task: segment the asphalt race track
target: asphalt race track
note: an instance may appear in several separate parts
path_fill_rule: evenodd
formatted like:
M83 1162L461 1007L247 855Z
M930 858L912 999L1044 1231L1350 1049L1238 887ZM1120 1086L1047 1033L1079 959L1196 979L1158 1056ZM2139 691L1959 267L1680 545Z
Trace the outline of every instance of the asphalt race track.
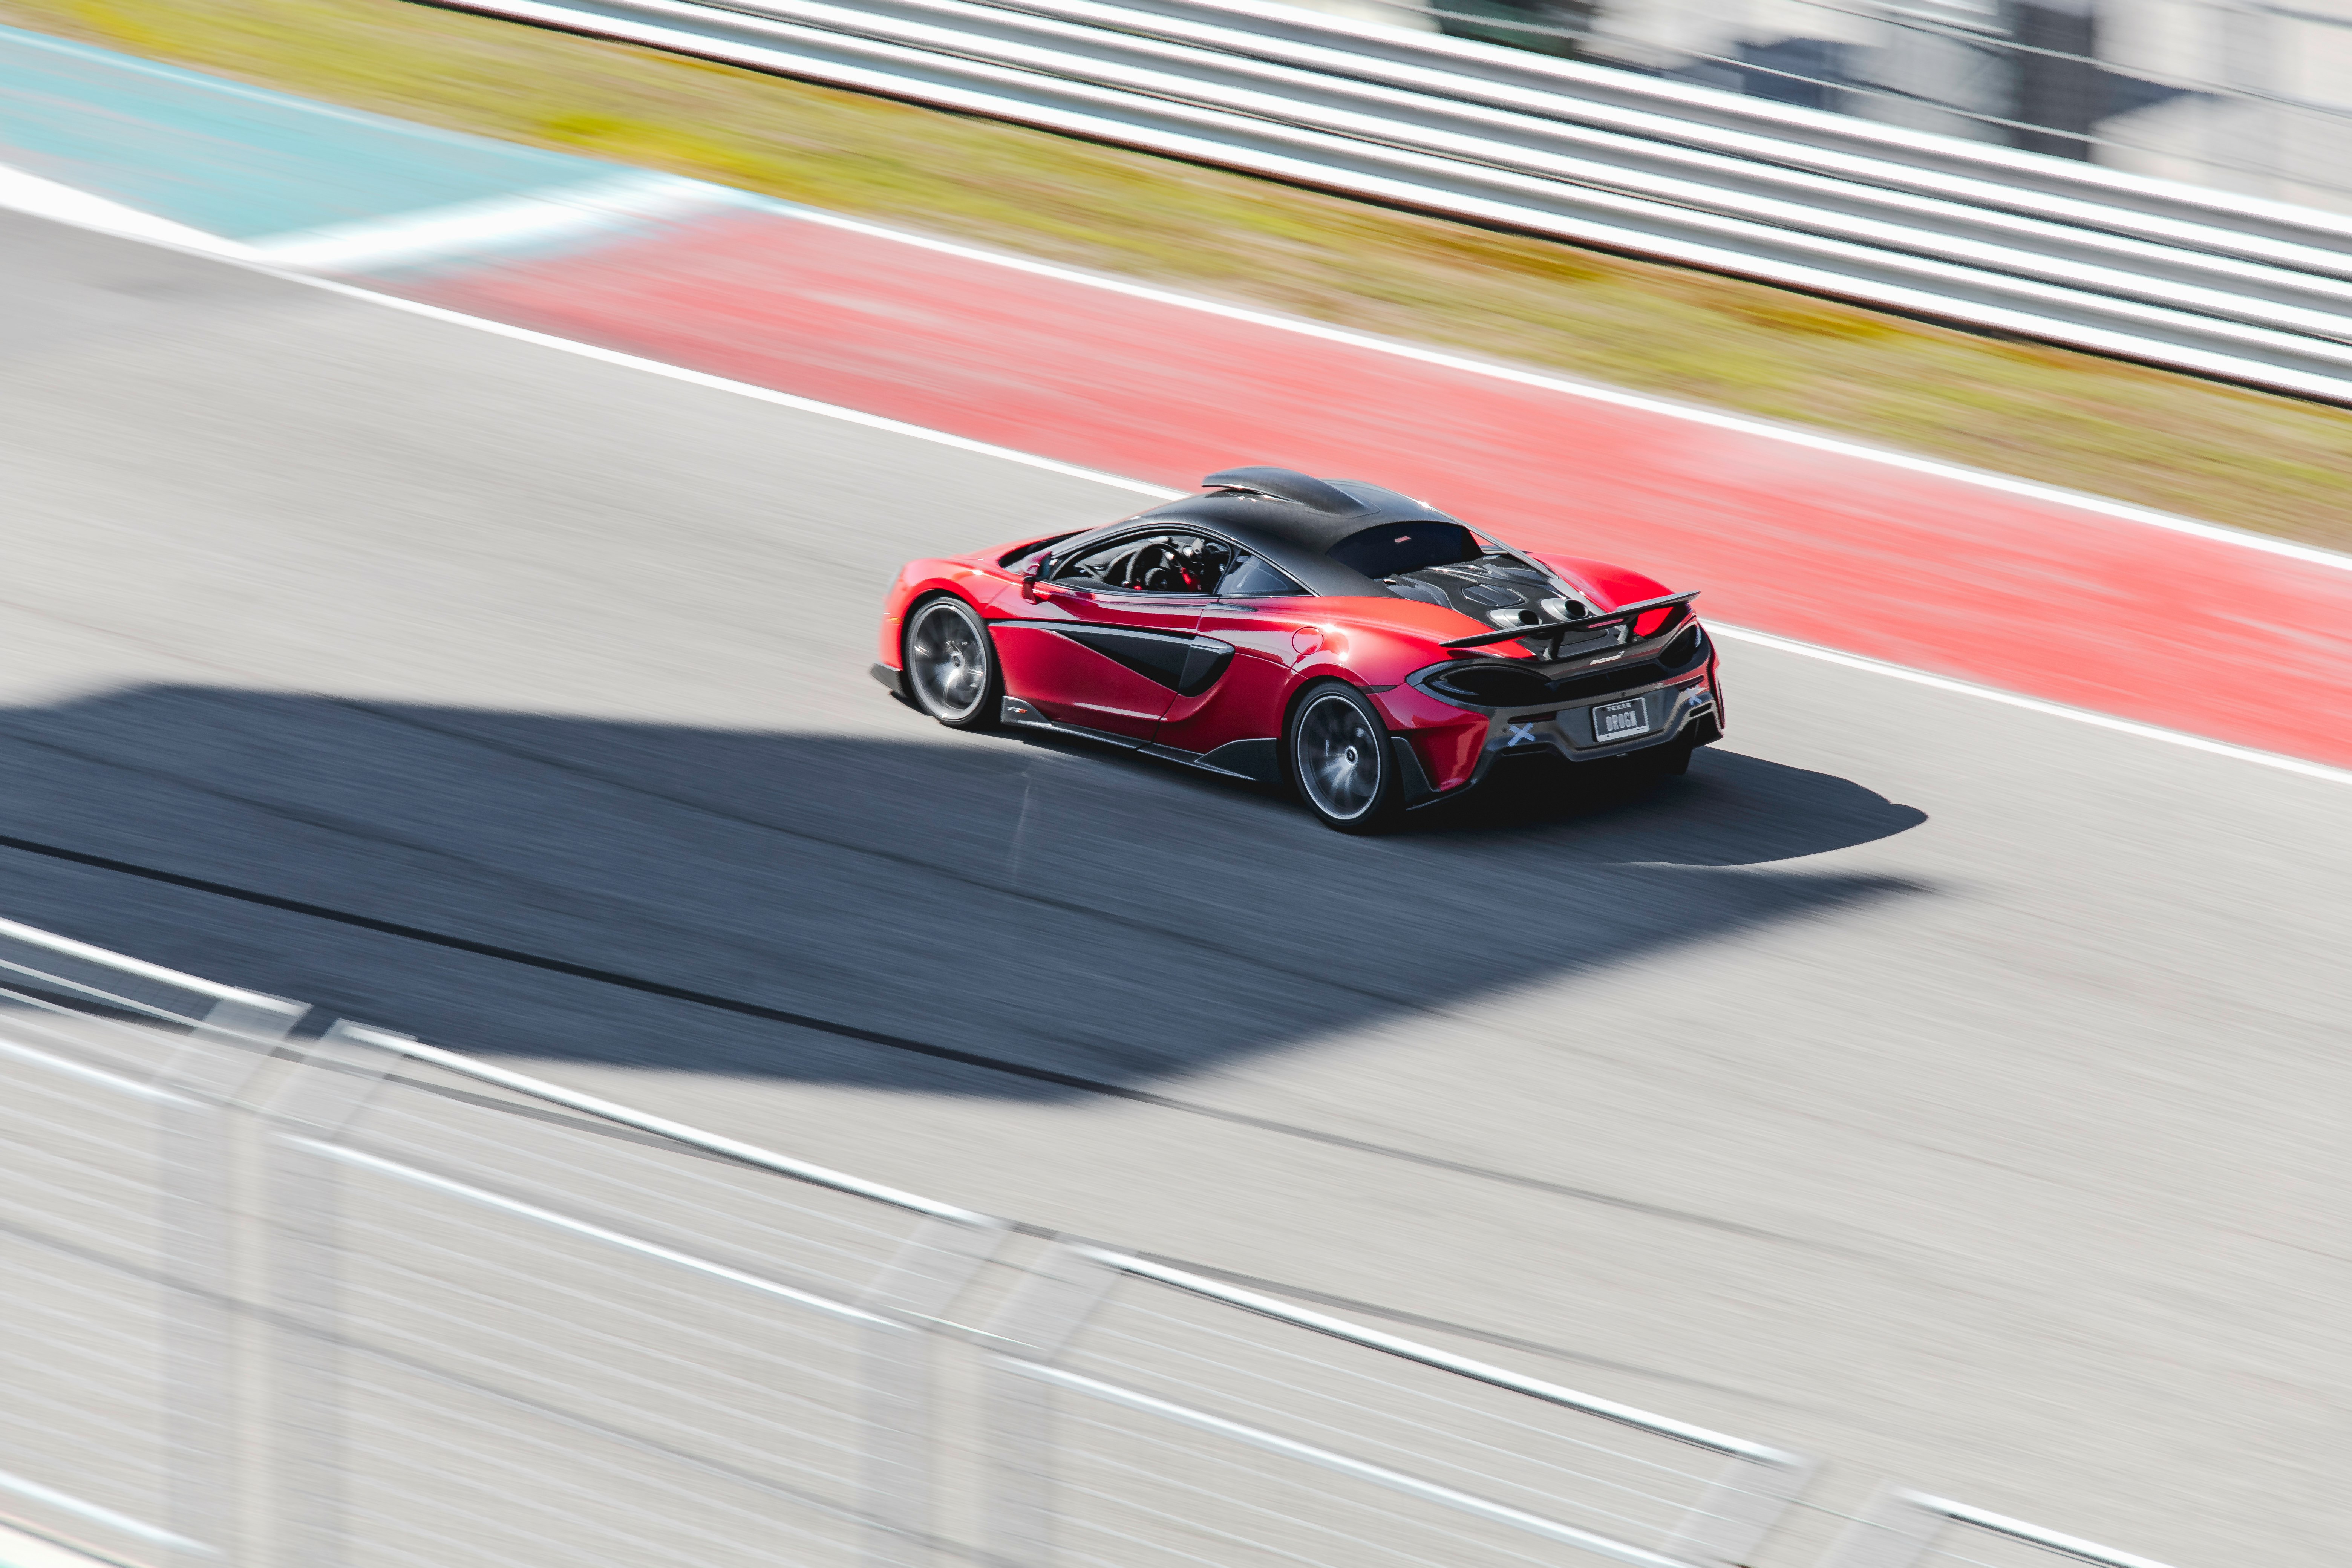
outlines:
M1129 491L425 320L211 263L0 215L0 458L9 511L0 907L14 919L451 1045L939 1197L1269 1281L1604 1394L1827 1458L1819 1501L1852 1507L1890 1478L2189 1567L2336 1563L2352 1520L2333 1481L2348 1376L2343 960L2352 862L2345 786L1747 645L1726 651L1733 737L1651 798L1506 794L1381 842L1346 840L1272 798L1111 754L941 731L869 681L875 604L898 561L1127 510Z

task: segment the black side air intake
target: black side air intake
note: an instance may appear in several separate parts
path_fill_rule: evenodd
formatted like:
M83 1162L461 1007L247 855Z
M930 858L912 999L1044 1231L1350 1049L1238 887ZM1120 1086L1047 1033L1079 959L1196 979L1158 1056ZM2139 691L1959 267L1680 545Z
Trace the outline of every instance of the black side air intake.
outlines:
M1368 510L1360 501L1330 483L1298 471L1277 467L1262 466L1232 468L1207 475L1201 482L1202 489L1241 491L1287 500L1324 513L1349 515Z

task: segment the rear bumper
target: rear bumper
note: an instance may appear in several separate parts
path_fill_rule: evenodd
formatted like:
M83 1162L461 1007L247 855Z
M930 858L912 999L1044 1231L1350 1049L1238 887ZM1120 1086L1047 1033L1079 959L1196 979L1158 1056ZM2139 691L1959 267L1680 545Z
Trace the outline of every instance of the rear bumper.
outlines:
M1528 749L1548 749L1574 763L1602 761L1678 741L1694 722L1717 714L1717 697L1709 671L1704 669L1676 680L1582 701L1567 707L1501 712L1494 716L1482 761ZM1603 710L1639 717L1639 729L1611 735L1599 730Z
M1713 660L1697 669L1665 681L1569 703L1499 710L1488 715L1484 741L1466 777L1432 792L1420 804L1459 795L1481 783L1497 764L1510 758L1543 757L1579 764L1612 761L1672 744L1705 745L1720 739L1724 730L1720 693ZM1622 715L1625 704L1635 704L1643 727L1633 732L1615 737L1600 732L1597 710L1615 710Z

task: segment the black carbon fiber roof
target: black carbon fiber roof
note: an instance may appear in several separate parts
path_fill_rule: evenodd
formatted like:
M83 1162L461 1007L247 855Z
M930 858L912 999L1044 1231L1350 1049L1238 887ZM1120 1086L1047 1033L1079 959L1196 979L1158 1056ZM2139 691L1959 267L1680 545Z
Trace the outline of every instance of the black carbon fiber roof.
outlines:
M1276 495L1225 489L1170 502L1129 520L1129 523L1189 523L1212 529L1260 553L1318 595L1388 596L1391 590L1328 557L1329 548L1364 529L1392 521L1459 521L1398 492L1362 481L1345 479L1317 480L1285 470L1236 469L1211 476L1219 480L1256 474L1287 475L1302 482L1283 487L1326 499L1327 506L1313 506Z

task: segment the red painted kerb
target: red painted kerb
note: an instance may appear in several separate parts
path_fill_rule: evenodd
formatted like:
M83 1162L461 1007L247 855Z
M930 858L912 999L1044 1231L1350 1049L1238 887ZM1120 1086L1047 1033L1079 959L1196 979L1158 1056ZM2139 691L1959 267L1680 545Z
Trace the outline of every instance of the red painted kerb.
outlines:
M439 305L1177 489L1218 468L1263 461L1395 486L1528 546L1618 560L1704 594L1703 608L1722 621L2086 709L2325 763L2352 766L2352 572L1775 437L1442 365L786 216L754 211L581 254L507 264L404 288Z

